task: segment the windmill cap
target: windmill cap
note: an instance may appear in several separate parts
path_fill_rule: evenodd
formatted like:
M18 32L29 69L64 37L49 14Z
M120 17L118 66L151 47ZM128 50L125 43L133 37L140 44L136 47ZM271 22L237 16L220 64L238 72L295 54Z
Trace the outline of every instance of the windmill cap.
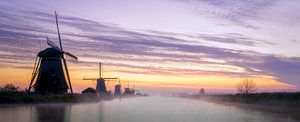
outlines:
M40 51L38 54L39 57L53 57L58 58L62 57L63 53L60 51L54 48L47 48L47 49Z

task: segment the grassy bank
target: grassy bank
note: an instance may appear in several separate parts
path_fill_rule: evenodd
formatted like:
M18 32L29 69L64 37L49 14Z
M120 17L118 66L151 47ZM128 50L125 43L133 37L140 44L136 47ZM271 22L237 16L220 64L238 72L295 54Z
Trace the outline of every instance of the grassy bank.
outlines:
M274 106L293 107L300 107L300 92L281 92L279 93L261 93L241 94L235 94L215 95L196 95L180 96L183 97L197 99L201 99L211 101L229 102L238 103L252 104L263 105Z
M95 102L100 100L100 98L95 95L91 94L72 94L48 95L43 95L30 93L22 92L0 92L0 104L4 104L23 103L68 103L87 102Z
M213 95L188 95L180 96L178 97L185 98L199 100L201 100L218 103L219 104L234 106L241 108L254 109L271 112L274 113L293 117L294 118L300 119L300 92L292 92L294 93L286 92L282 92L280 93L263 93L241 94L235 94Z

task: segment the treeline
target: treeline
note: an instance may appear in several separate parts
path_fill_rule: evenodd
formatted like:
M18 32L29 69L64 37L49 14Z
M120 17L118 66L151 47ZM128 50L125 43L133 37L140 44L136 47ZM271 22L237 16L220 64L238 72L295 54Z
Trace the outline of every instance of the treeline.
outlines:
M26 92L26 90L22 90L18 87L15 86L11 84L7 84L1 87L0 88L0 104L22 103L61 103L72 102L70 103L79 102L94 102L99 101L100 98L95 95L91 94L49 94L45 95L30 93L31 92Z
M78 94L63 94L55 95L56 94L49 95L43 95L30 93L22 92L9 93L9 92L0 93L0 104L4 104L19 103L68 103L87 102L94 102L99 101L99 98L97 96L93 95L85 94L86 95Z
M1 87L0 88L0 93L10 93L23 92L19 87L15 86L12 84L7 84Z
M276 106L291 107L300 107L300 92L283 92L263 93L257 93L255 92L257 89L256 85L254 81L250 79L243 79L243 80L239 82L236 86L238 93L239 94L235 94L215 95L205 95L204 88L200 89L199 94L197 95L190 96L186 96L184 97L198 98L215 101L227 102L244 103L249 104L270 105Z

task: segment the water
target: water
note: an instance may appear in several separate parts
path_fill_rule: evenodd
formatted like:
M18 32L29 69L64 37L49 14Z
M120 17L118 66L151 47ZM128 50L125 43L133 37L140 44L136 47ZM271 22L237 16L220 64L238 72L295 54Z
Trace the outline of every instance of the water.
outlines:
M295 120L287 115L283 115L265 112L257 110L234 107L196 100L192 100L168 97L151 96L153 97L145 97L122 99L121 102L118 100L95 103L69 104L46 104L28 105L6 106L0 106L0 122L37 122L41 121L68 122L298 122L300 120Z

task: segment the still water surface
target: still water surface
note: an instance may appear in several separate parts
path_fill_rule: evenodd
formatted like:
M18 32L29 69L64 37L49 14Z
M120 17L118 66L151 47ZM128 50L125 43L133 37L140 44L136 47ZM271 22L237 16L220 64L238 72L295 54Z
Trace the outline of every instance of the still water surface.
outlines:
M286 115L282 115L278 114L265 112L257 110L234 107L196 100L192 100L168 97L151 96L153 97L145 97L122 99L123 100L104 101L97 103L67 104L46 104L28 105L6 106L0 106L0 122L38 122L42 121L67 122L300 122Z

